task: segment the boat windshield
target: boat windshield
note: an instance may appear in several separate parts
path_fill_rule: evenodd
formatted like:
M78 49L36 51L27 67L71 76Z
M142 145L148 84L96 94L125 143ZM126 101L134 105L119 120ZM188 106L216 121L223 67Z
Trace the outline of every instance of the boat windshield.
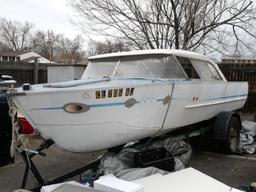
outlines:
M102 76L117 77L140 78L150 78L173 79L184 79L186 78L182 69L178 63L175 57L171 55L144 55L140 56L131 56L115 57L91 60L86 69L83 75L82 79L95 78L104 77Z

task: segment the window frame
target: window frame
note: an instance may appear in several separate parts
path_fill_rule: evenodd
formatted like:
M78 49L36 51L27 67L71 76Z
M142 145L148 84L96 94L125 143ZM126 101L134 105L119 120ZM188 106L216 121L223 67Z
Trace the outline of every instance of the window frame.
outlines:
M224 81L224 80L219 72L215 66L215 65L210 62L206 61L207 63L208 64L213 67L213 68L216 72L220 78L221 79L215 79L215 81ZM210 68L210 70L211 70L211 69Z
M92 62L96 62L95 63L102 61L100 60L106 61L108 60L114 64L113 72L108 76L113 77L119 77L117 76L116 76L119 70L119 67L123 65L123 62L127 62L126 60L122 61L126 56L119 56L121 57L116 57L106 58L108 59L102 58L98 59L88 60L92 63L89 63L90 67L91 67L95 64ZM182 74L182 78L177 78L179 79L186 80L190 79L187 76L187 75L182 66L180 66L180 64L176 57L176 55L172 54L156 54L156 56L160 58L159 62L163 63L163 58L167 57L167 58L171 57L175 63L173 64L170 62L166 63L167 65L175 65L180 74L181 76ZM141 66L150 72L151 72L147 65L145 63L141 63L140 66ZM88 70L89 68L85 71L82 77L83 78L87 78L87 76L89 74ZM139 58L149 59L148 55L142 55L138 55ZM161 77L158 79L177 79L175 78L167 78ZM149 56L153 58L154 60L154 54L150 54ZM131 60L133 60L133 58L131 56L127 56L127 58L131 57ZM88 72L88 74L87 73L85 72ZM152 78L154 79L153 76ZM141 77L143 77L142 75ZM133 78L132 76L131 78ZM150 76L149 78L151 78Z
M196 69L190 60L192 58L176 55L175 54L175 58L178 63L179 63L180 67L185 75L186 77L186 79L187 81L192 80L201 80L201 78ZM183 66L180 62L178 58L177 57L183 58L184 59L188 59L193 68L198 75L199 77L199 79L194 79L189 77L186 71Z
M205 66L206 64L209 69L212 74L213 74L213 73L209 67L208 66L208 64L212 66L213 68L217 73L220 78L219 80L217 79L205 80L207 79L202 79L200 75L202 74L198 72L199 76L200 76L200 80L209 81L224 81L224 80L217 69L216 68L212 63L206 60L198 59L189 58L190 60L199 61L205 62ZM194 67L196 71L197 71L197 67ZM193 62L192 63L191 61L192 65L194 65Z
M211 81L225 81L222 76L217 69L214 64L206 60L200 59L195 59L188 57L187 57L176 55L175 57L180 66L185 74L187 78L187 80L196 80ZM216 72L220 78L221 79L216 79L206 80L201 77L201 73L199 73L197 67L196 68L191 60L205 62L205 66L206 64L207 66L212 74L213 74L212 70L208 66L208 64L211 65ZM195 79L189 78L185 70L182 65L179 61L177 57L184 58L189 60L192 66L199 76L200 77L199 79Z

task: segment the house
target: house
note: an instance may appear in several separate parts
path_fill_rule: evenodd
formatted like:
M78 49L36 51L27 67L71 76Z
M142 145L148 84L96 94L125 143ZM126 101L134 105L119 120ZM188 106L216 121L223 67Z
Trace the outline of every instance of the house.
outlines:
M35 58L38 58L38 63L55 63L51 61L38 54L34 52L26 52L21 54L19 54L20 60L21 61L28 62L32 62L30 63L34 62Z
M24 62L28 62L33 63L36 58L38 59L38 63L53 63L55 62L50 62L49 60L38 54L34 52L30 51L23 52L19 51L0 51L0 62L17 62L21 61Z
M18 52L12 51L0 51L0 62L15 62L20 61L20 57L18 56Z

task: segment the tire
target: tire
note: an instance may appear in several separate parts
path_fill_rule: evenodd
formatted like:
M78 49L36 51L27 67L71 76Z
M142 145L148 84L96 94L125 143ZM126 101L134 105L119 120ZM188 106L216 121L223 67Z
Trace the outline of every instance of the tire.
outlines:
M241 129L240 121L235 117L231 117L229 124L228 122L227 132L226 141L224 143L225 151L228 153L233 154L237 153L239 149L240 135L240 127Z
M240 117L237 113L229 112L221 112L216 118L215 120L213 132L213 137L215 149L216 149L221 152L224 152L229 154L233 154L237 153L239 149L240 135L241 124Z

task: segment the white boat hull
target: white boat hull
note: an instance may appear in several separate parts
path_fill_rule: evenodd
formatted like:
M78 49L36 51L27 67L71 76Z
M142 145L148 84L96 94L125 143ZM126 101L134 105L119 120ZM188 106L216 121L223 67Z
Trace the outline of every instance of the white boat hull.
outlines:
M247 98L248 87L247 83L230 82L218 81L214 82L190 81L161 81L139 80L117 80L113 79L108 82L99 83L95 86L89 85L80 85L75 88L62 88L57 90L49 88L39 89L35 87L24 96L15 96L14 99L17 106L20 111L29 121L44 137L53 139L57 145L69 151L76 152L86 152L99 150L108 148L146 137L171 131L177 128L212 118L222 111L230 111L242 108ZM125 96L125 92L121 96L97 99L95 96L96 91L120 89L126 90L128 88L134 88L134 95ZM68 103L80 103L88 105L90 110L80 113L67 113L63 107ZM125 106L126 101L132 98L136 100L134 106L129 107ZM167 98L172 98L166 103Z

